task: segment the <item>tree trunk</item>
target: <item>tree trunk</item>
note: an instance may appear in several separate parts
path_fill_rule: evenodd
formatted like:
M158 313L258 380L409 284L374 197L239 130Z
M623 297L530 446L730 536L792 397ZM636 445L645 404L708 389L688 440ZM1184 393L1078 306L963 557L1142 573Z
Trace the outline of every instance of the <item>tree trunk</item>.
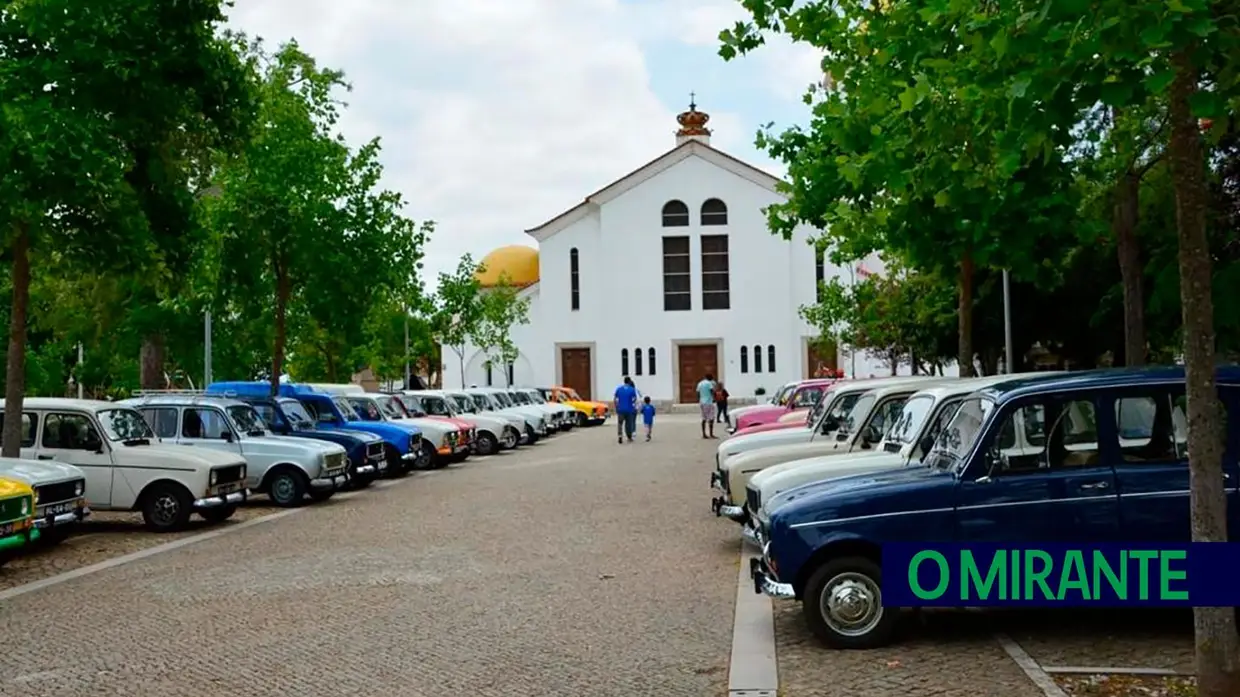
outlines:
M165 345L163 336L158 333L153 333L144 337L140 349L140 387L144 390L158 390L170 387L167 383L165 372Z
M461 385L462 389L467 387L465 380L464 365L463 355L464 351L462 346L462 350L457 354L458 358L460 373Z
M1125 366L1140 366L1146 363L1146 337L1144 317L1143 266L1141 262L1140 243L1136 236L1139 213L1139 199L1140 175L1131 169L1121 177L1115 188L1115 201L1112 227L1117 245L1118 260L1122 281L1124 325L1124 344Z
M894 377L898 375L899 356L896 351L892 351L889 357L890 369L890 375Z
M1222 462L1224 447L1223 417L1215 383L1215 338L1212 295L1212 272L1206 233L1207 195L1204 158L1197 122L1190 110L1189 98L1197 90L1198 74L1187 48L1171 57L1176 73L1170 89L1170 161L1176 204L1186 387L1191 500L1192 540L1199 542L1226 542L1227 521ZM1240 694L1240 638L1237 634L1233 608L1194 607L1196 673L1199 697L1233 697Z
M286 316L289 299L291 295L291 288L286 266L278 259L274 265L276 281L275 334L272 358L271 387L271 396L278 396L279 392L280 376L282 376L286 341Z
M12 266L11 271L12 297L6 372L5 407L1 435L0 457L19 458L23 438L22 411L25 388L25 359L27 332L27 319L29 302L30 268L29 253L30 239L29 224L17 223L12 244Z
M958 295L958 361L960 377L971 377L975 375L973 360L974 353L972 340L973 328L973 287L974 263L970 253L966 252L961 261L959 270Z

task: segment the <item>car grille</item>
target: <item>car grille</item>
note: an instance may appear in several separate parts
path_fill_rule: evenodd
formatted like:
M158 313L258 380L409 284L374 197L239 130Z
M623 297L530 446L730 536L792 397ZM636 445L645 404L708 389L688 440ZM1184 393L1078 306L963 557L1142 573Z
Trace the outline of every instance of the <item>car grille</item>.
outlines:
M458 442L459 431L451 431L446 434L446 439L449 444L455 446Z
M728 472L721 469L719 469L719 473L720 485L724 492L730 495L730 485Z
M384 455L384 450L383 443L379 442L371 443L367 446L367 453L368 459L373 460L383 459Z
M462 445L467 444L472 440L470 430L468 429L464 429L459 432L460 434L460 442Z
M7 523L12 521L19 520L25 517L22 513L22 501L27 502L27 509L29 510L30 504L30 500L28 496L19 496L7 499L0 500L0 523Z
M751 487L747 487L746 498L746 502L751 512L755 513L760 510L760 492Z
M39 505L43 506L72 500L78 497L78 487L81 486L84 492L84 478L70 481L36 487Z
M233 465L231 466L221 467L214 470L217 474L216 485L240 482L243 478L243 465Z
M345 466L346 464L346 455L343 453L331 453L326 456L325 461L327 470L335 470Z

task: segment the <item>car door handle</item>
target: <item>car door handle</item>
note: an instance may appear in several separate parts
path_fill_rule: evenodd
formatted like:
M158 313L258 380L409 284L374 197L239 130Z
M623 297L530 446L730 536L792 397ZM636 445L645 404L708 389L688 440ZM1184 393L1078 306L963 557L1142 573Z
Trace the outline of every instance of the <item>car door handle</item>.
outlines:
M1103 481L1098 482L1083 484L1079 487L1083 490L1104 490L1110 487L1110 483Z
M35 457L39 460L53 460L55 456L49 455L38 455Z

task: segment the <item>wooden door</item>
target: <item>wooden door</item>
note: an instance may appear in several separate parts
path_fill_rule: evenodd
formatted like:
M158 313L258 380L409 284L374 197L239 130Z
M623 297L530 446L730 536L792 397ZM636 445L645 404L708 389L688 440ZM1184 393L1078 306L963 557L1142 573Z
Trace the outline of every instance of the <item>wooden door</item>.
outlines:
M678 347L679 403L698 403L698 396L696 390L696 385L705 375L710 374L718 378L717 345L682 345Z
M838 351L833 343L817 352L812 345L807 350L807 371L803 377L808 378L829 377L825 371L835 371L838 367Z
M591 386L592 382L591 354L589 348L562 348L561 353L562 381L564 386L571 387L585 400L592 400Z

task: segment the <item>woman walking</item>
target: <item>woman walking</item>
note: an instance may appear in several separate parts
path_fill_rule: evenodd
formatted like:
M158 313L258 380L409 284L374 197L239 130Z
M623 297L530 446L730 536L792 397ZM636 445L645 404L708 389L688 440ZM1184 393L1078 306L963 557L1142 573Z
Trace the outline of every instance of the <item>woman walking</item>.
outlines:
M716 406L716 423L721 421L731 428L730 418L728 414L728 402L729 394L722 382L716 382L713 395Z

